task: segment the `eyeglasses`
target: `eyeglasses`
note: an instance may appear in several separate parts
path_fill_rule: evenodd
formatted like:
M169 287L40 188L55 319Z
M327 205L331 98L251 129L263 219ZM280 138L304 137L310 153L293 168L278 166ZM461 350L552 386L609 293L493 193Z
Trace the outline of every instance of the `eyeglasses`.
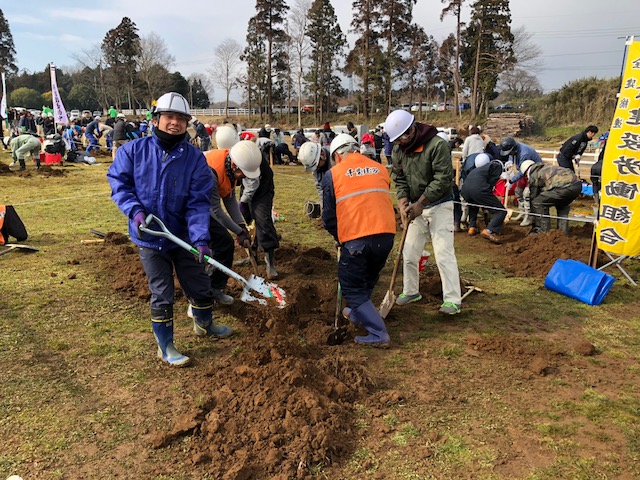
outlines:
M414 127L412 124L407 131L398 137L397 137L395 141L404 141L409 139L414 132Z

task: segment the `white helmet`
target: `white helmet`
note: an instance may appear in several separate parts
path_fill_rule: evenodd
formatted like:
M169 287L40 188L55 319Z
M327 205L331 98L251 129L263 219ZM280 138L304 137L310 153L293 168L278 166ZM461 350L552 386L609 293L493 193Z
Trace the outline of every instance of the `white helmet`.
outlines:
M307 141L301 145L300 149L298 153L298 158L302 164L306 167L306 172L316 171L319 161L322 147L318 143Z
M437 135L439 137L448 142L449 142L449 135L448 135L444 132L438 132Z
M414 123L415 117L407 111L401 109L399 110L395 110L389 114L384 123L386 133L390 136L390 141L394 141L409 129L410 126Z
M491 159L489 155L485 153L480 153L476 156L475 161L475 168L479 168L490 163Z
M230 149L239 142L239 136L235 128L230 125L224 125L216 129L216 143L218 149Z
M4 145L7 147L9 147L10 143L12 138L9 136L5 136L2 140Z
M338 149L346 146L353 145L358 146L358 142L354 137L349 134L341 133L336 136L332 141L330 145L330 154L332 158L334 154Z
M526 175L531 166L532 166L536 163L532 160L524 160L521 165L520 168L521 173L524 175Z
M193 116L191 116L191 120L190 121L194 124L196 124L198 121L197 117Z
M158 99L153 113L158 114L167 113L171 112L180 114L184 116L188 119L191 117L189 105L186 99L178 93L174 92L170 92L163 95Z
M243 140L235 144L230 150L229 154L232 161L244 174L248 178L258 178L260 175L260 165L262 161L262 155L257 145L251 141Z

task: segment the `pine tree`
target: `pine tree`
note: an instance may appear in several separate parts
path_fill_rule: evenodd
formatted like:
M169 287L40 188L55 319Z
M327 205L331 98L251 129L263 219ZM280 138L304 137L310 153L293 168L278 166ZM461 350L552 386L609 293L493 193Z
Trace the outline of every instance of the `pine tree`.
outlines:
M464 0L441 0L443 4L449 2L443 9L440 16L440 20L442 21L446 15L450 14L456 16L456 31L454 77L454 107L456 112L461 113L459 109L460 76L459 74L460 62L460 49L461 29L464 24L461 21L461 11Z
M127 17L123 17L121 23L115 28L108 31L102 43L102 49L105 59L111 68L112 80L111 84L114 92L117 104L120 104L119 97L120 83L124 80L125 82L129 108L134 108L134 96L133 92L134 78L136 72L137 60L140 53L140 38L137 32L139 28Z
M273 59L283 55L282 43L284 45L286 38L286 33L283 27L283 23L286 17L287 7L284 0L256 0L255 28L257 32L263 36L266 42L267 82L266 88L268 120L272 121L273 87L273 79L278 68L283 68L282 62L276 63L276 67L274 70Z
M385 68L384 75L384 86L386 98L387 111L391 112L392 98L392 86L404 62L403 55L410 42L409 32L412 20L412 12L417 0L378 0L376 7L379 13L375 16L377 20L380 36L385 45L383 60Z
M463 61L462 73L468 84L472 85L471 106L473 116L481 109L488 110L488 102L494 97L499 75L510 67L515 61L513 54L513 37L510 26L511 18L509 0L477 0L472 6L471 21L464 34L461 47L461 54Z
M0 73L17 73L18 69L16 63L16 51L14 45L13 39L8 22L5 18L1 8L0 11Z
M249 20L246 38L247 44L240 59L247 63L246 74L239 82L245 89L249 111L251 112L255 101L262 119L263 109L266 103L264 99L266 95L267 75L267 64L265 40L264 35L257 30L256 25L257 21L255 16Z
M379 15L376 6L377 0L353 0L352 7L354 13L351 24L352 32L360 34L359 38L356 40L354 48L349 52L346 62L345 71L350 74L360 78L362 83L363 93L363 110L365 114L365 118L368 118L371 107L370 94L369 90L370 84L370 77L373 73L375 67L374 60L380 51L378 40L381 34L375 28L379 20Z
M343 51L346 39L338 23L334 8L329 0L315 0L311 6L309 13L309 23L307 33L311 46L311 65L307 77L308 87L314 99L316 120L318 120L318 114L328 113L330 106L330 97L340 89L340 78L333 73L337 70L337 63L340 55Z

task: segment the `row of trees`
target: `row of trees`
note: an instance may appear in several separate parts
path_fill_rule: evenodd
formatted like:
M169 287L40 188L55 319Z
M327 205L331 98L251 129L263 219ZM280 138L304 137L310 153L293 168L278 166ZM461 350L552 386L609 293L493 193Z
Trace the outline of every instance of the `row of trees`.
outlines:
M245 46L228 38L215 47L213 66L208 72L185 79L179 72L169 72L176 61L169 53L164 40L154 33L141 37L134 22L125 16L118 26L108 31L102 42L76 55L77 66L58 70L58 85L67 108L150 107L153 100L169 89L187 96L192 106L202 108L209 106L209 77L224 90L226 108L233 90L240 89L249 108L259 108L271 118L273 105L297 103L299 113L303 103L314 103L317 117L324 117L346 93L344 85L348 82L361 112L367 117L375 111L390 111L401 98L410 102L452 101L457 111L459 98L464 95L470 99L473 114L488 109L489 101L495 97L499 86L523 95L540 90L533 68L540 53L524 30L512 32L509 0L475 0L470 5L471 14L467 25L462 18L462 8L467 0L443 0L441 16L454 15L457 30L439 43L421 26L413 22L412 12L417 0L353 0L351 32L357 36L353 47L349 47L330 0L293 0L290 6L283 0L256 0L256 14L248 22ZM31 107L40 94L43 102L50 103L48 68L36 73L23 72L18 75L10 29L0 9L0 69L8 73L8 86L13 95L12 103Z
M125 16L118 26L108 31L101 44L82 51L75 56L77 66L66 69L56 68L58 86L63 102L68 109L106 109L111 105L129 109L150 108L154 99L167 91L177 91L190 100L191 105L197 108L206 108L210 104L205 78L195 75L187 79L179 72L169 72L175 60L169 53L164 40L155 33L140 37L135 23ZM16 64L16 53L11 32L8 23L0 9L0 72L7 73L7 88L11 95L11 104L38 109L42 104L51 105L51 85L48 65L39 72L18 71Z

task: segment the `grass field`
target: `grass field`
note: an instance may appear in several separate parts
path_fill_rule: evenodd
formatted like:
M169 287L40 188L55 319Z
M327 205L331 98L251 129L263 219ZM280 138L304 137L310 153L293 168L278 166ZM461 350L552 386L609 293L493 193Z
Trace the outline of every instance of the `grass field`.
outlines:
M112 290L114 272L98 258L108 250L80 241L93 238L89 229L126 233L126 220L111 201L105 175L109 164L55 167L63 176L0 175L0 204L14 204L31 235L25 243L41 249L36 253L11 252L0 257L0 400L1 420L0 479L15 473L29 479L343 478L348 479L631 479L640 477L640 302L637 289L613 271L618 280L602 306L590 307L542 288L542 278L504 269L505 249L462 234L455 239L462 280L485 290L468 298L459 317L443 318L435 312L441 299L423 282L425 301L393 310L388 321L393 344L387 352L350 345L330 349L317 339L330 330L334 315L329 312L319 334L303 328L293 340L309 357L361 366L372 381L366 392L340 404L350 439L339 455L301 467L294 476L275 467L288 462L286 452L267 458L272 474L251 474L235 469L242 459L239 449L221 464L207 461L200 453L205 436L192 430L159 449L151 439L155 432L172 431L177 419L194 408L224 409L202 385L216 385L241 369L253 333L242 312L222 311L219 318L239 330L238 339L212 344L193 337L185 320L176 326L181 345L200 360L195 368L173 371L158 363L149 327L147 300L128 297ZM287 219L276 224L284 245L302 253L317 247L333 255L333 239L303 214L304 201L316 197L313 179L301 167L276 167L276 210ZM330 261L325 271L316 272L327 284L336 285ZM390 274L386 269L375 297L381 299ZM636 278L640 270L632 260L627 267ZM1 151L0 162L9 163L8 155ZM206 437L214 444L223 442L215 436ZM558 249L558 257L572 253ZM586 241L575 237L575 246Z

